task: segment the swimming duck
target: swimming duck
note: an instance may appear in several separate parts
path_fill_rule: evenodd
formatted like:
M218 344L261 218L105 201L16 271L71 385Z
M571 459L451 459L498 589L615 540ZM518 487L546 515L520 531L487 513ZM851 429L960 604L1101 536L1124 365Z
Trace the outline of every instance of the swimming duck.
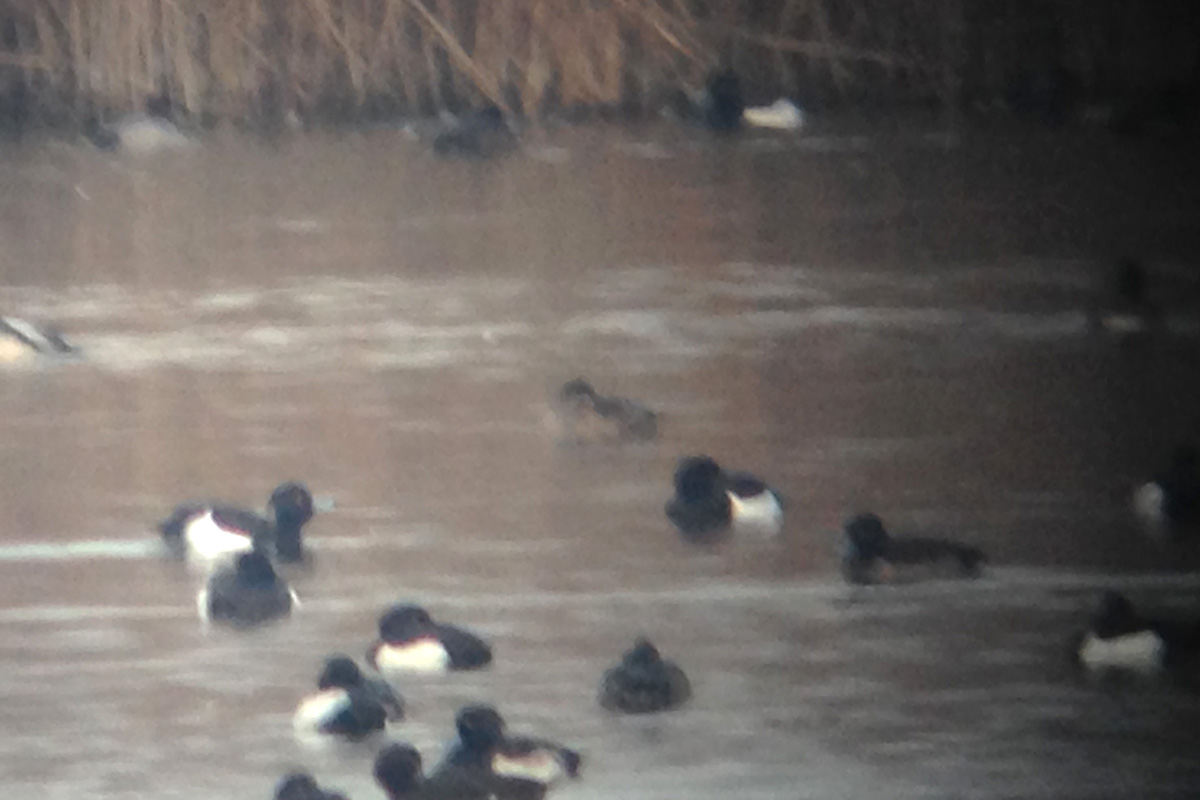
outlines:
M1200 453L1195 445L1189 443L1176 446L1167 468L1154 479L1139 487L1134 493L1133 501L1135 512L1152 529L1177 535L1196 525L1200 520Z
M702 120L712 130L720 132L731 132L737 130L742 124L744 105L738 76L732 69L726 68L712 73L707 80L701 106Z
M939 568L949 567L949 575L961 577L976 577L986 558L982 551L975 547L950 540L926 537L892 536L886 531L880 517L872 513L863 513L851 517L844 525L845 551L842 564L844 576L848 582L859 584L894 581L900 568L921 568L930 578L942 574Z
M314 516L312 495L303 483L289 481L278 486L271 495L267 506L275 520L269 521L253 511L232 506L192 503L179 505L158 527L170 551L200 571L207 572L229 561L234 556L257 548L270 554L281 562L290 563L304 560L305 554L301 539L301 528Z
M779 130L796 130L802 127L804 123L803 113L796 104L785 98L780 98L769 106L749 107L744 109L743 118L746 124L751 126Z
M268 557L261 552L253 551L238 555L233 563L220 568L212 574L197 596L197 608L203 623L217 622L235 627L246 628L287 617L299 602L294 592L283 578L277 575Z
M504 720L492 706L472 705L461 708L456 717L457 738L433 773L433 780L447 779L452 776L469 775L483 783L498 797L540 798L553 786L565 779L578 777L582 762L580 753L547 739L508 735Z
M437 155L482 158L494 156L515 148L517 140L512 126L500 108L490 105L479 110L467 113L445 126L433 139L433 150Z
M666 515L685 537L698 540L716 537L729 530L747 530L769 535L777 534L782 527L783 505L779 494L758 477L744 472L726 472L710 457L701 455L681 458L674 474L675 495L665 506Z
M446 671L479 669L490 664L492 657L490 647L477 636L456 626L434 622L426 610L418 606L399 604L391 607L381 617L379 623L379 640L368 650L367 659L370 665L385 675L401 672L441 673Z
M376 732L384 730L388 721L401 721L404 717L403 702L387 683L380 679L365 676L353 660L340 653L327 659L317 682L318 692L301 701L293 717L294 730L302 737L318 734L337 736L353 741L361 740Z
M1134 336L1148 332L1157 321L1157 310L1147 296L1147 280L1145 267L1138 261L1129 257L1123 257L1115 262L1108 277L1107 284L1100 292L1089 314L1089 323L1093 329L1099 329L1115 336Z
M1200 621L1169 620L1146 617L1138 613L1131 602L1120 592L1109 590L1104 593L1087 629L1073 638L1071 654L1077 664L1092 669L1122 669L1136 671L1148 671L1177 667L1193 662L1200 653Z
M657 414L644 406L628 398L599 395L589 382L581 377L563 383L553 400L552 411L562 438L578 442L612 440L651 440L657 435Z
M276 800L347 800L346 796L340 793L328 791L321 789L311 774L303 771L297 771L287 774L277 783L274 796Z
M373 769L375 779L390 800L491 800L497 796L490 790L486 781L468 771L447 769L435 779L424 777L420 753L413 747L405 743L393 743L385 747L377 754Z
M64 356L77 354L78 350L64 339L60 332L50 327L39 326L19 318L0 316L0 364L14 364L28 362L42 356Z
M690 684L684 672L673 662L662 659L656 647L647 639L639 638L631 649L624 654L619 664L606 671L601 682L599 705L608 710L634 714L658 712L677 708L691 697Z
M164 151L184 149L193 146L194 140L184 134L170 118L172 109L170 100L163 95L146 99L144 113L126 115L112 124L104 124L94 115L88 116L83 122L83 134L99 150L127 152L136 155L148 155Z

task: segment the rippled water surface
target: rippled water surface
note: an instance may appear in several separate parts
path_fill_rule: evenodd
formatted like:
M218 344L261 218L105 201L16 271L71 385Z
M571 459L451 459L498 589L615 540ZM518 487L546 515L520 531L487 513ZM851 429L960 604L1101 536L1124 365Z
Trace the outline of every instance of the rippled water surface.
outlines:
M1186 154L1069 135L968 136L948 150L940 137L870 129L716 142L666 129L558 131L497 163L439 162L399 132L312 136L276 147L220 138L179 156L138 160L107 157L58 141L0 147L0 312L57 323L87 354L82 361L8 368L0 376L0 724L0 776L12 798L266 798L284 770L302 764L358 800L381 797L368 776L375 745L310 751L292 740L289 715L328 652L363 653L384 605L408 598L488 636L498 657L491 671L403 684L411 714L389 734L418 744L433 761L461 703L494 701L516 729L558 737L586 753L585 778L556 792L562 798L1009 798L1195 797L1200 694L1189 680L1084 681L1065 664L1064 649L1102 586L1123 586L1137 602L1197 609L1197 548L1164 548L1140 536L1126 508L1129 491L1178 439L1200 433L1200 284L1193 255L1200 244L1200 169ZM180 499L218 497L258 506L286 478L303 478L325 504L308 530L316 565L291 577L305 604L292 622L254 633L200 632L190 577L158 552L153 525ZM692 548L676 538L662 513L676 456L697 451L765 475L787 496L789 518L781 540ZM841 518L870 507L898 527L954 535L986 548L992 566L982 579L850 592L836 574ZM563 447L548 437L543 402L556 384L580 374L662 411L662 437L654 445ZM593 701L600 674L642 632L690 672L696 698L685 710L653 719L610 718ZM1084 310L1106 262L1123 251L1145 256L1166 322L1151 340L1124 345L1090 332Z

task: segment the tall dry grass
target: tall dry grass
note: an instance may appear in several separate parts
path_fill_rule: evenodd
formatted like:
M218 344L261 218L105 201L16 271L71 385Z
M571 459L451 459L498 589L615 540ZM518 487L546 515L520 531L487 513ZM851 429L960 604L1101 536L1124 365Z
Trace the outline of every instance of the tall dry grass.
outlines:
M427 113L486 102L530 114L556 107L644 105L673 88L701 86L704 75L718 65L732 63L765 93L814 86L829 94L850 96L874 86L924 95L943 95L953 72L947 25L956 17L959 0L772 0L760 3L730 0L0 0L0 97L19 97L43 120L68 120L93 112L138 109L148 96L166 95L181 113L242 120L264 119L290 112L314 119L394 113Z

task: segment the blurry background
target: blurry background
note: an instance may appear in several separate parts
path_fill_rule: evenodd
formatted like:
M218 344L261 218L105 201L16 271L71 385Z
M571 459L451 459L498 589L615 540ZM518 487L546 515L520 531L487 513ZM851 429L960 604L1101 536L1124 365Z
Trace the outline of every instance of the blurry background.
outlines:
M1197 547L1148 540L1130 518L1128 493L1200 427L1197 163L1187 115L1140 132L1058 115L1058 100L1023 111L1020 75L1044 69L1013 54L1026 30L1113 110L1139 86L1193 86L1196 37L1182 38L1188 20L1109 4L1083 19L1072 5L988 4L989 14L943 2L887 25L870 4L729 5L357 3L3 3L5 107L26 120L24 135L0 147L0 310L60 326L86 358L7 369L0 377L0 722L0 780L15 797L267 797L282 771L301 764L356 799L381 796L368 777L373 746L311 753L292 741L289 715L329 651L363 655L384 605L408 598L488 636L498 656L492 671L402 686L411 718L394 732L435 759L460 703L494 701L515 729L558 737L586 753L585 778L556 797L1193 797L1200 780L1193 753L1200 708L1194 684L1148 679L1093 686L1067 667L1066 644L1105 585L1123 587L1137 603L1195 609ZM530 107L554 84L563 104L616 102L666 86L698 86L726 52L765 101L784 90L814 112L804 131L723 137L656 119L531 130L509 156L491 161L440 160L395 124L332 126L274 140L214 131L193 148L146 158L105 154L39 125L129 109L165 90L181 118L243 119L435 110L486 98ZM216 497L258 506L287 477L335 501L307 530L317 564L291 577L305 605L291 623L248 634L199 631L190 577L158 554L154 524L180 500ZM662 515L676 456L697 451L767 476L789 501L782 539L699 549L681 543ZM992 566L981 580L851 592L837 574L842 517L869 507L898 528L955 536L985 548ZM661 440L638 447L561 447L541 424L549 392L577 374L662 412ZM654 720L609 719L593 703L599 675L642 632L689 671L697 696L685 710ZM1090 331L1085 313L1118 255L1142 258L1165 323L1150 339L1124 343ZM871 83L872 59L832 58L844 45L923 64ZM1122 41L1112 66L1081 68L1082 43ZM947 85L962 93L967 125L944 115ZM1148 38L1160 28L1164 70L1151 75ZM606 35L623 48L607 73L610 46L562 38ZM477 76L430 19L463 44ZM486 28L483 10L516 27ZM851 102L877 84L884 99Z

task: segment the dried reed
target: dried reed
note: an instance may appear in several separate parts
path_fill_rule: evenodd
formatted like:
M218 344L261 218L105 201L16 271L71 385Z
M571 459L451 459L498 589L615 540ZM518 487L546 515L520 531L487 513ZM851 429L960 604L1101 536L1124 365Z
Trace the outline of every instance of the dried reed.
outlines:
M38 115L50 120L138 109L148 97L165 95L180 114L251 121L291 112L310 118L346 118L375 113L428 113L486 102L531 114L560 107L643 105L671 89L699 87L708 71L728 63L747 70L763 99L781 90L828 86L831 97L850 96L872 81L896 91L941 97L957 73L946 61L957 49L945 39L959 30L938 20L961 18L958 0L772 0L747 4L732 0L23 0L0 1L0 28L14 33L0 39L0 95L17 83L27 87Z

